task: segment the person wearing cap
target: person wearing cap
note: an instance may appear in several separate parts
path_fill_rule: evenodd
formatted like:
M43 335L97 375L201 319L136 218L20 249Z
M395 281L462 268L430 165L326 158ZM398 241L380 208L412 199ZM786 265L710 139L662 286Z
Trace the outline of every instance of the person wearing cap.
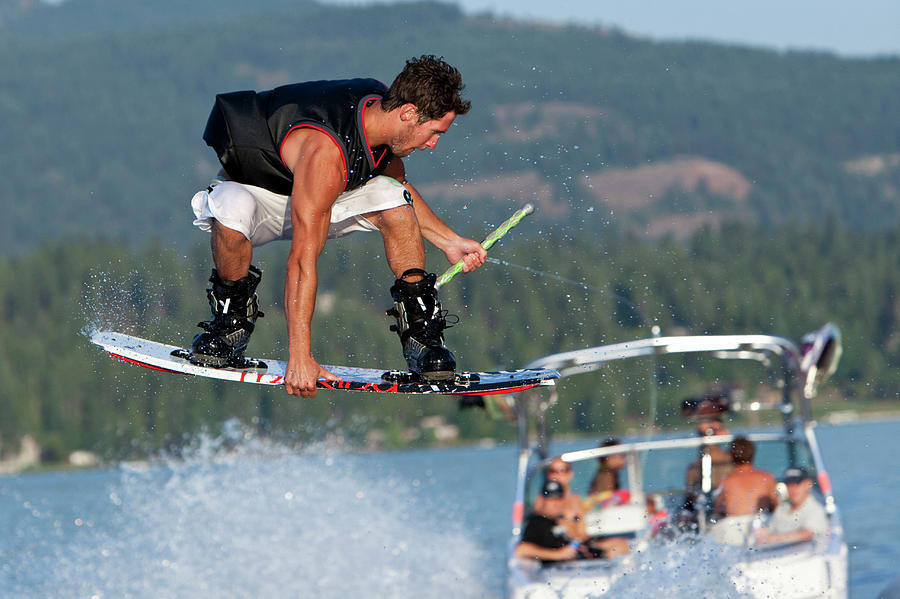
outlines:
M824 508L811 494L813 480L806 468L792 467L786 470L782 480L787 488L788 501L780 504L773 514L768 526L759 529L756 534L757 544L780 544L810 541L825 535L828 528L828 519Z
M521 541L514 552L517 557L536 558L546 562L571 559L578 557L614 557L628 552L629 548L626 540L618 538L589 539L585 525L583 501L580 496L571 492L571 482L574 475L571 464L557 457L552 459L545 472L546 479L541 492L535 500L532 514L528 517Z
M562 495L557 498L542 494L537 496L534 501L534 511L552 518L558 517L564 512L570 513L576 522L582 520L584 513L580 496L572 492L572 479L575 475L572 469L572 465L561 458L556 457L551 460L544 473L547 483L554 482L558 484L562 490ZM581 536L580 530L575 536Z
M523 558L532 558L547 562L575 559L579 554L580 541L587 536L583 534L583 519L567 505L566 490L559 481L548 478L543 485L541 493L535 500L535 510L527 517L521 540L513 551L515 556ZM539 502L542 509L536 509ZM580 538L574 539L573 534Z
M577 540L584 540L587 536L584 524L584 516L583 503L580 496L571 492L571 484L574 474L571 465L557 456L550 463L545 471L546 481L543 491L535 500L533 509L535 513L563 522L567 528L570 537Z

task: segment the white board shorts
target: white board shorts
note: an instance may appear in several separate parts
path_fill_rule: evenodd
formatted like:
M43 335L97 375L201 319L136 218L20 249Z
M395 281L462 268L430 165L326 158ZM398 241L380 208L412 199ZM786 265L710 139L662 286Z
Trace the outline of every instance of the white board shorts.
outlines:
M195 218L193 224L204 231L211 231L211 220L215 219L226 227L244 234L254 247L281 239L291 239L292 234L291 207L291 197L275 193L259 187L216 178L209 188L198 192L193 196L191 203ZM359 188L340 194L332 207L328 238L335 238L359 231L377 231L376 227L362 215L410 204L412 199L409 193L396 179L385 176L376 176Z

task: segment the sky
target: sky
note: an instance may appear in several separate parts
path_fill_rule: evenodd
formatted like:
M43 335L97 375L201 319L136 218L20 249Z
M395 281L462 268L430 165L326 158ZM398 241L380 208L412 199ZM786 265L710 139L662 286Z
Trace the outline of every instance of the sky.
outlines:
M781 50L814 50L831 52L847 57L900 56L900 0L563 0L554 2L545 0L452 0L470 14L490 12L498 16L597 25L614 26L627 32L661 40L699 39ZM367 4L372 0L320 0L343 4Z

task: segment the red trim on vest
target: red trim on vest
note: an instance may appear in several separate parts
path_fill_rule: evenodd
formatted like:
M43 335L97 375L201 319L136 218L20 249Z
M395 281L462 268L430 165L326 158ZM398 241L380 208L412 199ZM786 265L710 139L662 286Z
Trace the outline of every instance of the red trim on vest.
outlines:
M365 130L365 111L370 103L374 102L374 100L370 100L362 106L361 114L360 116L363 124L362 128L362 132L366 147L372 159L373 170L377 168L379 163L387 153L387 149L383 151L381 155L376 160L370 144L369 144L366 131Z
M374 163L374 167L377 168L377 167L380 162L384 157L387 153L388 151L386 148ZM374 159L374 154L373 157Z
M343 166L343 172L345 179L344 191L349 183L349 174L347 166L347 159L342 146L334 136L325 129L315 125L309 124L299 124L291 127L286 133L279 147L279 157L283 165L290 170L290 167L284 162L283 153L283 147L289 135L295 130L301 128L310 128L323 133L329 137L337 147L341 154Z

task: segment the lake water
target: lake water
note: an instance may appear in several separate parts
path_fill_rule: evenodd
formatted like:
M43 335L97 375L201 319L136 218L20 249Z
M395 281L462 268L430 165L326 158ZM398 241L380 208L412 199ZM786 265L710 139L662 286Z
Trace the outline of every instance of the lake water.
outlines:
M502 597L516 454L514 446L450 449L357 455L310 448L302 451L257 440L234 425L221 439L200 438L182 459L161 460L149 466L126 465L93 471L32 474L0 478L0 598L165 598ZM900 494L900 421L821 426L817 432L842 514L850 551L850 598L872 599L900 574L900 518L892 511ZM686 561L676 566L680 576L697 579L710 565ZM671 571L648 572L648 590L670 582Z

